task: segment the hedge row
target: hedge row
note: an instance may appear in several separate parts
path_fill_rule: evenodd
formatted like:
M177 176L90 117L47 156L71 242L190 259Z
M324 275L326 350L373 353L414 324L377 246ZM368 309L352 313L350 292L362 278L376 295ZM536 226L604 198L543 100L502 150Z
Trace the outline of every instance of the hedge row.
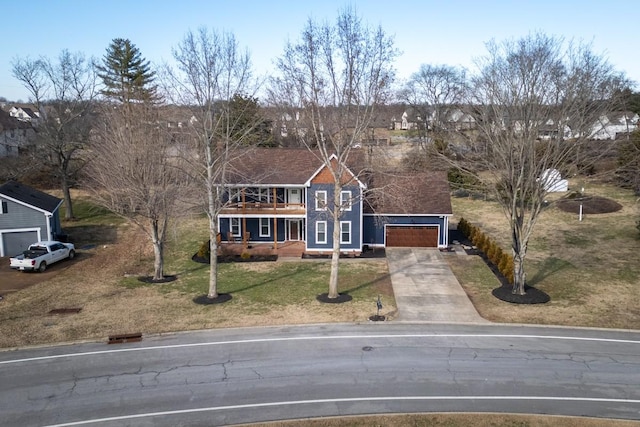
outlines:
M503 276L512 284L514 279L514 265L512 255L507 253L498 245L481 231L480 228L470 223L463 218L461 218L458 224L458 230L464 235L480 250L486 255L489 261L495 265Z

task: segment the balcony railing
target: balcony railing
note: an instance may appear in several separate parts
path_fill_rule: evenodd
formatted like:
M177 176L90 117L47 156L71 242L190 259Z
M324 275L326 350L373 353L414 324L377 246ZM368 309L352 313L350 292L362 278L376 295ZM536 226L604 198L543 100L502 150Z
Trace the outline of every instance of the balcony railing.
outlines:
M306 206L302 203L277 203L255 202L248 202L237 202L231 203L223 209L223 213L230 214L270 214L275 215L279 214L283 215L290 214L306 214Z

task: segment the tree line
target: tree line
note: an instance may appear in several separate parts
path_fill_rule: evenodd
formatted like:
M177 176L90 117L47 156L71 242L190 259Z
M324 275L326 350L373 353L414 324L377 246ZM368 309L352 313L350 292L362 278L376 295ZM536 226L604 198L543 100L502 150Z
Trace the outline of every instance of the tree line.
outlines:
M249 51L239 45L233 33L204 28L188 32L173 50L174 64L153 68L132 41L115 37L99 61L65 50L55 59L16 58L12 73L28 90L35 106L41 113L33 155L59 179L68 218L74 217L70 188L78 183L91 190L97 202L140 226L147 233L155 251L154 280L164 277L163 252L168 228L186 209L203 211L209 218L211 264L208 299L217 300L217 252L218 218L226 202L219 189L227 182L230 164L256 145L275 145L273 125L263 113L267 105L281 116L295 118L289 130L299 145L313 151L334 176L336 200L328 202L334 223L339 225L341 178L357 144L367 139L380 106L399 100L412 107L421 120L418 135L423 142L418 169L444 164L472 177L500 203L509 221L514 265L514 293L525 294L525 261L528 243L547 194L539 179L546 169L583 171L605 152L590 145L588 127L604 114L640 106L631 81L587 45L572 43L540 32L511 40L489 42L474 71L443 65L424 65L397 91L394 63L399 54L393 39L380 26L368 26L352 8L344 8L333 23L307 20L298 39L286 44L270 78L263 82L253 74ZM338 297L339 227L335 225L329 298ZM165 125L176 113L188 111L189 124L172 128ZM452 115L472 119L473 128L452 127ZM629 158L639 159L637 135L628 149ZM623 166L637 175L638 159ZM548 130L546 138L540 139L542 127Z

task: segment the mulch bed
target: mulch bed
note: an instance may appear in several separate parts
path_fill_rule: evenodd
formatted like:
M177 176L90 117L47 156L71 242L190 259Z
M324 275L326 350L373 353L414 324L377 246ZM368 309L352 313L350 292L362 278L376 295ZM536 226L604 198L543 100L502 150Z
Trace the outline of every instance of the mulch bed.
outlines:
M525 285L525 295L514 294L512 291L513 286L509 284L505 285L504 284L500 287L492 290L492 295L501 300L506 302L518 304L535 304L546 303L550 301L550 296L544 292L536 288Z
M232 294L220 293L217 298L209 298L208 295L201 295L197 297L193 298L193 302L197 304L204 305L210 305L226 303L232 299Z
M218 255L217 259L219 263L244 262L258 262L277 261L278 257L277 255L254 255L252 254L249 258L244 258L240 255ZM198 257L196 254L192 256L192 260L199 263L210 264L210 258Z
M561 199L556 202L557 207L563 211L571 213L579 214L581 204L582 206L582 213L586 215L593 214L599 214L615 212L622 209L622 205L613 200L604 197L596 196L584 196L580 197L570 197Z
M144 276L138 277L138 281L145 283L153 284L156 283L169 283L174 281L178 279L176 275L166 275L161 279L156 280L151 276Z
M490 269L494 275L500 282L501 286L491 291L492 295L501 300L506 302L520 304L533 304L546 303L550 301L550 296L537 288L525 285L525 295L514 294L512 291L513 285L507 279L482 251L472 246L472 243L458 230L449 230L449 241L458 240L465 248L465 252L469 255L477 255L481 257L485 263ZM467 247L472 248L467 251Z
M340 259L356 258L373 259L382 258L386 258L386 253L384 248L377 248L373 249L365 246L363 250L359 255L355 255L348 253L340 253ZM332 258L332 254L313 254L303 253L302 258L305 259L328 259Z
M320 302L326 303L330 303L334 304L347 302L352 300L352 296L348 294L339 294L338 297L334 298L329 298L327 293L322 293L324 294L317 295L316 299Z

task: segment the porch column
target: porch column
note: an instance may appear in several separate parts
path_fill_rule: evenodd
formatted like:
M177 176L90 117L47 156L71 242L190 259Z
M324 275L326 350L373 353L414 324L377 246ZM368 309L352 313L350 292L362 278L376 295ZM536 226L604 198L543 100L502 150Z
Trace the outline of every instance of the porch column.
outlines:
M242 220L242 235L243 249L247 249L248 243L248 241L246 233L246 203L245 190L243 187L241 195L242 201L242 211L243 215Z
M277 190L274 186L273 191L273 203L274 215L273 220L274 228L273 226L274 232L274 249L277 249L278 245L277 238L277 216L275 215L277 208Z

